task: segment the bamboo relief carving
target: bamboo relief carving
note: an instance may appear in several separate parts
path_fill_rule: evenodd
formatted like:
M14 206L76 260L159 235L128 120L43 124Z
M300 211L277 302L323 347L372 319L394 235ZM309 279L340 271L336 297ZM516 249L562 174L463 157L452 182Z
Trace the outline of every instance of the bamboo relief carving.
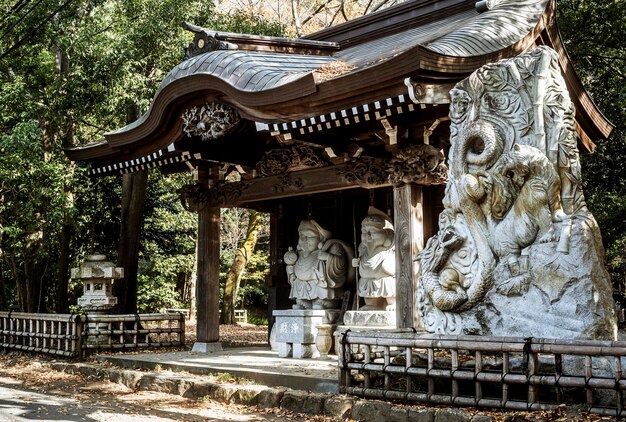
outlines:
M419 259L421 264L420 284L416 296L417 311L428 331L438 333L557 337L614 338L615 326L610 284L602 260L601 240L596 223L586 207L581 186L581 175L574 118L575 108L568 95L555 52L547 47L539 47L518 57L483 66L452 89L450 110L451 130L450 168L438 234L429 240Z
M413 243L414 242L413 235L414 230L412 226L413 220L410 186L396 189L395 194L394 216L395 224L396 260L396 290L396 310L398 322L408 322L413 320L413 303L412 298L414 291L413 285L414 275L413 254L416 250Z

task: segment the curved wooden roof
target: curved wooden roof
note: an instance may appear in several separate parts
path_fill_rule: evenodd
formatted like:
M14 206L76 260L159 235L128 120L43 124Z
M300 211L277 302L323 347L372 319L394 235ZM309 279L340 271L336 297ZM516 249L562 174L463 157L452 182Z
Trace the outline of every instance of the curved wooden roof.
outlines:
M316 33L301 39L257 37L234 34L212 34L216 39L228 44L230 49L210 51L185 60L173 69L162 82L148 111L137 122L104 135L107 141L66 150L71 160L88 160L108 164L166 152L182 136L180 111L187 105L215 99L233 106L244 118L256 123L259 128L291 125L331 114L393 98L403 100L407 90L404 81L409 77L419 82L446 88L465 77L482 65L519 54L539 44L547 44L558 51L568 88L577 107L577 118L583 143L592 150L592 140L608 136L613 128L591 101L574 72L563 46L555 19L556 0L490 0L491 9L479 13L474 0L410 0L399 5Z

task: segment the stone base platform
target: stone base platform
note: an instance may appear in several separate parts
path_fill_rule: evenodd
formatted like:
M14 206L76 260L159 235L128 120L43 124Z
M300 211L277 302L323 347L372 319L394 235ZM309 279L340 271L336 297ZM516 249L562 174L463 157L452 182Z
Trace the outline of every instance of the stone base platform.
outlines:
M332 310L274 310L273 314L276 320L274 327L275 333L275 340L278 346L278 353L279 357L307 358L316 358L320 357L320 352L315 344L318 337L318 326L331 326L330 332L334 331L340 311L334 309Z

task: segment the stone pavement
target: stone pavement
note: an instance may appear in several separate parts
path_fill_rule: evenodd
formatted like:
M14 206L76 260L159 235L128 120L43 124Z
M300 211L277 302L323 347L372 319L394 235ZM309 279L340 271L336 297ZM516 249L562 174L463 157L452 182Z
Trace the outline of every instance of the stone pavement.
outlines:
M227 373L240 378L248 378L267 386L292 388L292 389L334 393L338 392L338 377L337 356L330 356L326 359L309 359L279 358L277 352L270 350L266 347L245 347L247 348L227 349L221 352L201 353L188 351L161 353L99 355L95 358L102 362L109 362L119 367L126 368L153 370L157 368L174 371L184 371L194 374L204 374Z

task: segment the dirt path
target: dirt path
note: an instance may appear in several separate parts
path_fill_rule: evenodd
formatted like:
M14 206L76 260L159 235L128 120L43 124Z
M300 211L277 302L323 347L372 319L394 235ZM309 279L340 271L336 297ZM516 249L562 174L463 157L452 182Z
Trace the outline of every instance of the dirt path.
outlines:
M122 385L100 380L87 379L80 376L52 370L47 367L49 361L24 354L0 352L0 421L43 420L129 422L136 421L282 421L288 420L296 422L312 421L329 422L334 419L329 418L295 414L279 409L259 409L255 407L227 404L208 399L192 400L180 396L148 391L134 391Z

